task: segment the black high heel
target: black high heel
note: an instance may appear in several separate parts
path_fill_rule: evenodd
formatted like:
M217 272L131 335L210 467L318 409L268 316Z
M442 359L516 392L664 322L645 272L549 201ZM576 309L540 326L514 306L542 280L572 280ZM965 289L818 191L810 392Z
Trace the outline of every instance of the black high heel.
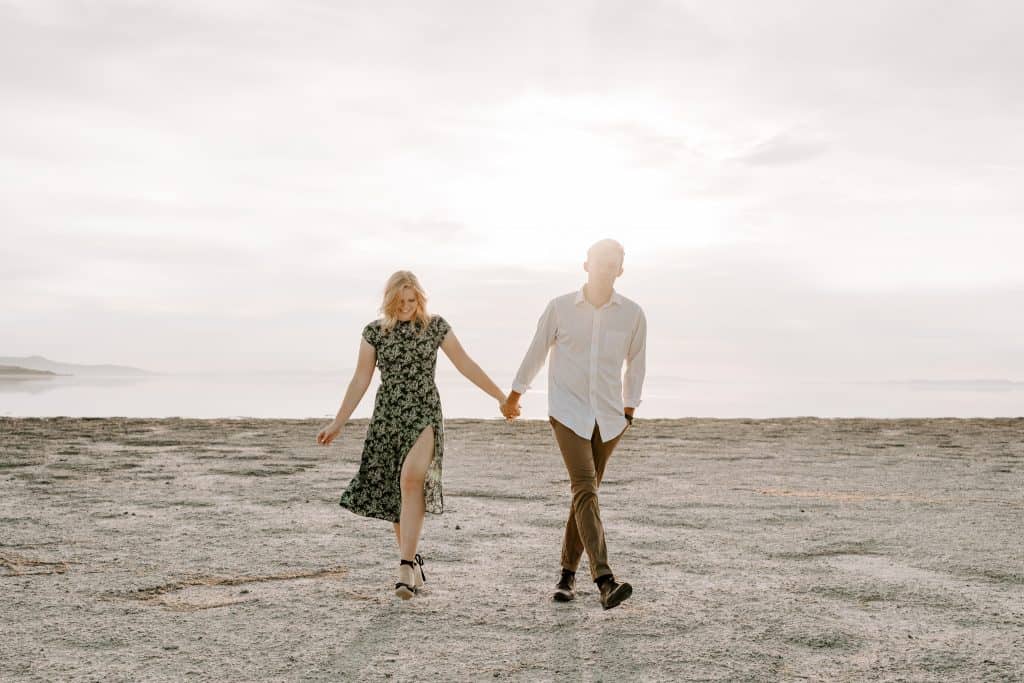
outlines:
M417 553L414 557L414 561L415 589L418 591L426 581L425 574L423 570L424 562L422 556Z
M405 582L400 581L395 584L395 593L400 599L407 600L414 596L416 592L415 586ZM400 562L400 570L403 565L407 565L411 567L414 573L414 578L416 566L413 561L402 559ZM415 584L415 579L412 583Z

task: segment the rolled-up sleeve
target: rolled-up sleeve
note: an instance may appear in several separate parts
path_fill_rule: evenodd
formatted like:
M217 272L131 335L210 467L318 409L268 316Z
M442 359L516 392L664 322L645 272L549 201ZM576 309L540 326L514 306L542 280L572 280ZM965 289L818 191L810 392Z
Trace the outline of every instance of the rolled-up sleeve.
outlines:
M523 395L530 387L532 382L546 361L549 349L554 342L557 331L557 321L554 301L550 301L538 321L536 333L530 346L513 381L512 390Z
M640 310L627 352L625 373L623 383L623 406L635 408L640 405L646 369L646 337L647 327L645 314Z

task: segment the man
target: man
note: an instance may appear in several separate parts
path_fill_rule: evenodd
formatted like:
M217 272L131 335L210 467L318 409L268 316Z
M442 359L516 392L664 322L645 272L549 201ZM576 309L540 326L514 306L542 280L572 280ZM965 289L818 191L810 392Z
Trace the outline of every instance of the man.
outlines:
M645 370L646 318L639 305L614 291L614 282L623 272L624 249L617 241L606 239L591 245L583 266L589 277L581 290L552 299L539 319L537 330L514 381L503 411L508 419L519 414L519 398L526 392L550 353L548 390L549 418L570 479L572 495L571 509L565 528L561 556L562 571L553 598L563 603L575 599L575 573L584 550L587 554L592 578L599 588L602 607L610 610L632 595L632 586L616 581L609 565L597 494L608 460L639 405ZM624 362L627 368L623 382L622 370Z

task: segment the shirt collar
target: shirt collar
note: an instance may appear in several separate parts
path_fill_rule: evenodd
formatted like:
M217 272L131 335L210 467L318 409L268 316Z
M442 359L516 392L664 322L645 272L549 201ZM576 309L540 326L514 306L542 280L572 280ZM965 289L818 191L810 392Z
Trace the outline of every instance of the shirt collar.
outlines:
M622 301L621 295L613 288L609 303L610 304L621 305ZM586 301L583 286L576 292L575 304L578 305Z

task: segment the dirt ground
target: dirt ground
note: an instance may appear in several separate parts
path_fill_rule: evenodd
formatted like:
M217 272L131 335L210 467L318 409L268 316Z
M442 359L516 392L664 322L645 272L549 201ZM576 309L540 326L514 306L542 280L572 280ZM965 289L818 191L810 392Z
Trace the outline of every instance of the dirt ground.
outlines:
M389 523L357 517L336 504L357 465L366 423L355 421L331 448L315 446L318 421L231 420L4 419L0 425L0 681L516 680L521 681L833 680L1024 681L1024 420L637 420L610 463L600 494L612 568L635 587L634 597L618 609L603 611L582 567L579 599L564 605L550 602L569 499L567 480L547 422L453 421L446 422L445 515L428 517L422 542L429 590L405 603L391 595L398 555Z

